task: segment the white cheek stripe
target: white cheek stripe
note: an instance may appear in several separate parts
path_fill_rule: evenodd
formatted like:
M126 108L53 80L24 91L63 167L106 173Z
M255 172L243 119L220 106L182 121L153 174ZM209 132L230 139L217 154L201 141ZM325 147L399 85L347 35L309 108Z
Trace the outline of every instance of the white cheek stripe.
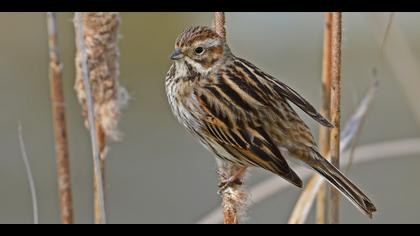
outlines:
M207 74L211 69L211 67L210 67L206 69L200 64L194 61L187 57L183 58L192 66L196 69L195 70L201 74Z

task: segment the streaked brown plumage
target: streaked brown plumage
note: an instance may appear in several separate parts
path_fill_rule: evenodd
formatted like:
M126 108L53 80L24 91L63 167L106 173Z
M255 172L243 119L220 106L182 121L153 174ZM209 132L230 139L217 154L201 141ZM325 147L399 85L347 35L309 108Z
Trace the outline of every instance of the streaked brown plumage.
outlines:
M320 155L316 144L309 128L288 103L293 103L318 122L328 127L332 127L331 123L319 114L314 107L295 91L283 83L259 69L249 62L233 55L225 41L215 32L210 28L201 26L188 28L178 36L175 45L175 50L171 57L174 62L166 77L166 90L169 102L173 112L180 122L209 150L215 153L220 159L233 162L242 166L257 166L277 174L298 187L302 187L302 181L296 173L291 169L286 160L298 160L308 165L323 176L353 202L363 212L370 217L376 209L371 200L356 186Z

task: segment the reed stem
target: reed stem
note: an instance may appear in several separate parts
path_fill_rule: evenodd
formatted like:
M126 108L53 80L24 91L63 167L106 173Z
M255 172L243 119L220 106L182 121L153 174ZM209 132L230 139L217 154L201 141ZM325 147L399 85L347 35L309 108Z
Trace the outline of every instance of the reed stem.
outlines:
M57 179L60 202L60 218L62 224L73 224L74 222L71 181L70 168L69 152L67 132L66 122L65 107L63 89L63 75L62 70L63 68L60 57L60 52L58 42L58 36L56 22L56 14L48 11L47 16L48 39L49 47L49 56L50 60L49 67L49 73L52 113L52 117L55 141L56 166L57 172Z
M324 116L325 118L330 119L330 112L331 90L331 61L332 53L331 55L332 33L332 13L328 11L325 15L324 33L323 58L322 81L322 103L320 111L320 114ZM319 190L317 195L316 214L316 224L325 224L327 219L327 185L324 183L322 183ZM326 158L330 150L330 130L326 127L321 125L319 129L319 137L320 153Z
M247 194L243 191L241 186L236 184L232 184L221 192L222 198L222 204L223 212L224 224L240 224L240 216L244 208L245 203L247 198ZM226 179L238 172L241 168L231 163L224 163L219 165L219 170L220 178L219 176L221 182ZM225 17L224 12L214 12L214 26L217 33L226 40Z
M335 167L340 168L340 121L341 113L340 115L341 99L341 51L342 29L342 16L341 12L333 12L332 15L332 62L332 66L331 75L332 79L331 88L331 120L334 127L331 131L330 141L331 155L331 162ZM339 224L339 215L340 193L337 189L331 187L330 200L330 224Z

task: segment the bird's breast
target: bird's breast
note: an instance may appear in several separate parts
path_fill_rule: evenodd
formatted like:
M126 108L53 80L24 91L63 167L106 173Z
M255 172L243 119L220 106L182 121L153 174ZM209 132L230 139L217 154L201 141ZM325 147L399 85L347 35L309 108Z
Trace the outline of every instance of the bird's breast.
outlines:
M169 103L173 113L177 118L180 123L184 125L187 129L191 130L191 129L195 130L203 126L200 124L201 114L198 101L194 93L194 86L193 82L179 78L174 78L173 83L167 86L167 94Z

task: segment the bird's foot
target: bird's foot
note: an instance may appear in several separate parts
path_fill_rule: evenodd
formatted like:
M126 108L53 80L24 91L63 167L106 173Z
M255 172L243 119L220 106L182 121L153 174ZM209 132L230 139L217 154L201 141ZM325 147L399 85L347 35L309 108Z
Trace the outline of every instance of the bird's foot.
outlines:
M218 194L220 194L228 188L228 187L232 187L234 185L242 185L243 183L241 180L247 168L248 167L241 167L237 172L229 177L224 171L220 170L217 171L217 172L220 177L220 182L218 186L219 188Z
M221 193L229 187L232 187L234 185L242 185L243 183L240 178L237 177L237 176L233 176L227 179L222 179L219 184L218 187L219 187L218 194L223 194Z

